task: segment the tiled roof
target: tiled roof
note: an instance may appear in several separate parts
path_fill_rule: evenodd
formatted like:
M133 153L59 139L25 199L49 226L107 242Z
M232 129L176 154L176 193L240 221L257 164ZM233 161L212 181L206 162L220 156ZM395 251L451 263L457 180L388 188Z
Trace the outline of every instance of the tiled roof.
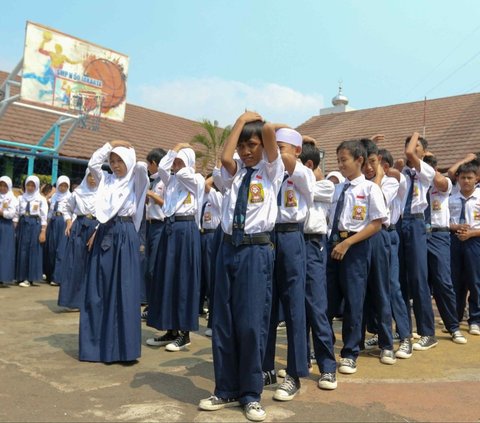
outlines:
M297 128L302 134L314 137L317 141L317 145L326 152L325 159L325 170L336 170L336 148L344 140L367 137L380 133L385 135L385 140L378 147L388 149L395 159L404 157L404 142L406 137L416 131L423 135L424 111L426 124L425 137L429 144L429 150L437 157L440 168L447 168L470 152L480 152L480 94L477 93L430 100L426 100L426 109L423 101L374 108L320 116L314 116Z
M167 150L180 142L190 142L194 135L205 132L197 122L127 103L124 122L118 122L105 119L101 119L99 130L93 131L78 127L73 131L64 147L60 150L60 155L65 156L88 159L95 150L104 143L116 139L126 140L132 143L135 148L138 159L144 159L152 148L161 147ZM59 116L47 112L11 105L5 114L0 120L0 139L31 144L36 144L57 120ZM0 82L4 81L9 74L0 71ZM51 138L45 146L53 146L53 138ZM18 89L13 86L12 93L18 93ZM62 132L62 136L65 132L66 128Z

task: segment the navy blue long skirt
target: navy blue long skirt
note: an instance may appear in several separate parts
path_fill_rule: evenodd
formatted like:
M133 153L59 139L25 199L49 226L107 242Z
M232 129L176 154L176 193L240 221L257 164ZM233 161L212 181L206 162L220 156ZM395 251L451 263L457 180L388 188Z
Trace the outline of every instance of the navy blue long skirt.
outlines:
M0 250L2 253L0 268L0 282L7 283L11 283L15 278L15 231L13 223L11 219L6 219L0 216Z
M83 298L88 257L87 242L93 233L98 222L97 220L88 218L84 216L79 216L74 222L71 228L70 236L68 237L64 259L61 263L61 275L59 279L62 282L60 286L58 302L59 306L74 308L80 308Z
M133 361L140 357L141 353L140 287L140 269L139 238L132 221L123 221L119 218L115 218L104 224L99 225L91 253L88 260L84 300L80 308L79 355L80 361L106 362Z
M60 284L61 282L61 266L65 256L67 239L65 233L66 223L63 216L56 216L54 215L48 224L46 236L46 242L44 252L44 271L47 281L54 281Z
M172 223L166 223L165 229L158 252L153 279L153 283L158 291L158 295L153 303L149 305L147 325L160 330L169 330L194 331L198 330L198 310L201 272L200 241L200 234L195 221L179 221Z
M158 301L160 293L158 289L158 283L154 283L159 279L154 279L154 275L156 262L159 255L159 249L162 244L162 239L164 232L165 225L162 221L158 220L153 222L147 222L146 243L146 266L145 271L146 293L146 298L150 308L151 303ZM156 309L160 309L158 305Z
M37 281L42 280L43 270L43 246L39 241L39 237L41 230L41 223L40 218L29 216L22 216L19 221L17 228L16 281L28 280L29 281Z

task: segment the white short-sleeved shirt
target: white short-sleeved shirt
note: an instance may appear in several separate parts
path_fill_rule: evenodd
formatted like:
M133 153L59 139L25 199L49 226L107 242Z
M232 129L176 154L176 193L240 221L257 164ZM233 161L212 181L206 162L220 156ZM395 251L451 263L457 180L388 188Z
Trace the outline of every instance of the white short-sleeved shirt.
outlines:
M10 219L10 220L14 219L17 212L18 204L18 199L14 196L10 196L12 197L5 198L1 201L0 202L0 210L2 210L4 219Z
M473 193L468 199L459 191L451 196L449 200L450 220L450 224L459 224L462 205L461 199L465 199L465 223L469 225L473 229L480 229L480 188L476 188Z
M160 220L163 221L165 217L165 215L161 205L157 204L152 198L148 198L146 202L146 219ZM164 199L165 194L164 189L165 191L165 186L163 182L160 178L156 178L158 179L153 180L151 184L152 184L151 189L154 193Z
M390 224L396 224L398 221L403 211L402 206L404 203L407 192L407 184L406 177L402 174L400 174L400 178L398 190L397 194L393 200L390 205Z
M41 221L41 225L43 226L47 225L48 205L47 200L43 196L39 196L38 199L30 200L30 216L34 216L39 217ZM23 195L19 197L18 210L18 216L20 217L26 214L27 206L28 202L26 200Z
M446 192L440 192L434 185L430 190L430 198L431 220L431 224L432 228L448 228L450 223L449 199L452 189L452 185L451 180L447 178L448 183L448 187Z
M307 215L304 225L304 233L309 234L327 234L328 227L327 220L328 215L332 202L335 189L335 185L329 180L323 180L319 181L316 181L313 188L314 201L312 205L309 209Z
M211 188L208 194L205 194L204 199L204 203L202 207L203 212L203 216L201 220L201 229L216 229L220 223L221 219L221 212L223 197L221 193L217 191L213 188Z
M391 214L390 209L392 204L394 200L397 196L399 188L399 182L395 178L384 175L381 182L381 190L383 194L385 201L387 212L387 218L384 222L384 225L389 226L391 223Z
M278 215L277 197L282 181L285 170L280 154L279 153L277 159L270 163L262 159L255 167L251 177L244 230L245 234L253 234L263 232L269 232L273 230ZM241 160L235 160L237 164L237 170L234 176L230 175L226 169L222 167L221 172L226 190L223 200L221 225L224 233L232 235L232 231L234 212L238 193L243 177L247 172Z
M312 171L301 163L297 161L294 171L292 175L284 174L287 176L280 188L280 200L279 211L277 217L277 223L299 223L304 221L307 215L308 209L313 205L313 188L315 181L315 177Z
M56 212L58 212L62 213L65 221L67 220L71 220L72 216L69 205L69 201L73 195L69 195L64 197L61 201L51 202L49 207L48 218L52 218L53 214ZM56 211L54 210L56 204L58 204L57 209Z
M427 192L432 183L435 176L435 170L428 164L421 160L420 163L420 172L417 172L415 168L404 167L402 172L405 176L407 183L407 196L406 194L402 206L402 215L405 208L406 202L412 181L407 172L408 168L414 174L413 181L414 184L412 201L411 206L411 214L416 214L423 213L428 205L427 198Z
M387 211L382 191L378 185L366 179L364 174L350 181L346 179L345 183L337 184L329 219L330 229L333 224L337 203L346 182L350 184L345 193L344 206L339 218L338 227L339 231L359 232L365 228L371 221L379 219L384 223L387 219Z

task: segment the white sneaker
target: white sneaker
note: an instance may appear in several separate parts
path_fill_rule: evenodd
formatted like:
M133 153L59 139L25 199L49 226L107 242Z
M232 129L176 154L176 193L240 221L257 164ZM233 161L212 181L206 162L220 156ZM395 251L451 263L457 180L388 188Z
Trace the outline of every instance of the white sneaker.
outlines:
M50 283L51 286L58 286L60 285L56 282L52 281Z
M480 325L476 324L472 324L470 325L469 326L469 333L473 335L480 335Z
M465 344L467 343L467 339L466 338L460 330L457 330L451 333L451 338L454 343L461 344Z
M212 330L211 328L207 328L205 331L205 336L210 337L212 337Z
M244 407L245 414L247 419L251 421L261 421L265 420L266 416L266 412L265 411L259 402L248 402Z
M19 283L19 286L22 287L30 287L31 285L31 284L28 280L24 280L24 281Z

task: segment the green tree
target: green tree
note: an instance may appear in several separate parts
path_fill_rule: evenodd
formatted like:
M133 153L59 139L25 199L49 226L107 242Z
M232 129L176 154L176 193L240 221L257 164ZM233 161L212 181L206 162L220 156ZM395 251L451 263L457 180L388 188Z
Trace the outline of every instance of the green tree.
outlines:
M211 170L216 164L220 156L223 145L225 141L228 137L231 131L230 125L222 129L218 125L218 121L214 120L213 124L209 119L204 119L199 125L205 130L194 136L191 142L193 144L199 144L204 146L205 150L196 152L197 159L201 160L200 161L203 174Z

